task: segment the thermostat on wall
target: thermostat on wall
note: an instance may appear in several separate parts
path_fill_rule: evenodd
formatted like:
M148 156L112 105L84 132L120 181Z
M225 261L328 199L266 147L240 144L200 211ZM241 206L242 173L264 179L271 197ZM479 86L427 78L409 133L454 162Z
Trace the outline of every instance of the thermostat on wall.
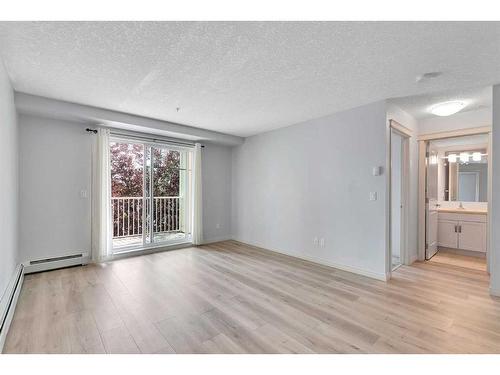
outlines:
M374 168L373 166L372 172L373 176L378 176L382 174L382 167L380 166L375 166Z

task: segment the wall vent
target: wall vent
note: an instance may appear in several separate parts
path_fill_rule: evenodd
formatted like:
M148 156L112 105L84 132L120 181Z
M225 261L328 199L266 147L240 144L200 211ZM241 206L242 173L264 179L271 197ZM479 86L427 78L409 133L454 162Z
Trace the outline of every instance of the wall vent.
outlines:
M22 286L23 280L23 265L19 264L3 296L0 296L0 353L2 353L3 348L7 335L8 330L13 317L19 294Z
M40 272L56 269L87 264L89 262L89 258L88 254L84 253L78 253L74 254L56 257L50 257L41 259L37 259L29 261L25 263L25 274Z
M29 261L30 265L33 265L47 263L57 261L61 261L71 259L83 258L83 254L74 254L76 255L71 255L59 257L49 258L37 260Z

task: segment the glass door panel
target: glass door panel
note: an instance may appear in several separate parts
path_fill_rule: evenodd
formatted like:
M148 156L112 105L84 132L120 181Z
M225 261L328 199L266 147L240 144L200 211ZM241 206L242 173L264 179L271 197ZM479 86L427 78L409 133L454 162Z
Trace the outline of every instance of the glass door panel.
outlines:
M143 242L143 217L144 203L143 199L144 157L144 146L140 144L116 142L111 142L110 147L111 173L111 199L113 248L127 247L141 245Z
M152 172L152 149L150 145L145 145L145 165L144 188L144 197L143 199L145 207L144 228L144 234L143 239L145 245L151 244L152 240L152 236L151 207L151 202L152 180L151 176Z
M152 209L153 215L152 219L153 235L153 243L177 241L185 239L186 234L181 226L181 219L183 211L183 202L185 195L181 188L181 174L185 172L181 170L181 160L185 151L173 150L166 148L152 147L153 163L153 185L152 189L153 193L153 200Z
M111 201L113 224L113 248L116 253L155 245L189 241L191 237L192 205L190 197L192 196L192 178L191 167L193 160L192 151L184 149L177 149L144 143L135 143L127 141L115 141L110 143L112 196Z

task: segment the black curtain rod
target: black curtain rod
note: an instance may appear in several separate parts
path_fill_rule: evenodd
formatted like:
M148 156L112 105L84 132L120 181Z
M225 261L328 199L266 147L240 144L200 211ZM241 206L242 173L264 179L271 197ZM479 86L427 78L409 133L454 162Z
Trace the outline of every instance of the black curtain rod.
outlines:
M157 141L175 144L181 145L194 146L194 144L190 143L185 143L177 141L167 141L151 137L137 136L123 134L129 137L134 138L148 140ZM98 133L97 129L86 128L86 130L87 132L96 134ZM206 146L202 145L200 146L203 148ZM120 135L120 133L117 134Z

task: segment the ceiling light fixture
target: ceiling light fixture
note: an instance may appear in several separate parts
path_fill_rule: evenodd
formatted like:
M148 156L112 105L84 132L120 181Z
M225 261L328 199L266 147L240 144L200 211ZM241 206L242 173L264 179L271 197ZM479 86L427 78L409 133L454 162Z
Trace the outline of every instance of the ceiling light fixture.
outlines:
M464 108L465 107L465 103L460 101L448 101L450 102L446 102L440 103L435 105L430 108L431 113L438 116L449 116L458 112Z

